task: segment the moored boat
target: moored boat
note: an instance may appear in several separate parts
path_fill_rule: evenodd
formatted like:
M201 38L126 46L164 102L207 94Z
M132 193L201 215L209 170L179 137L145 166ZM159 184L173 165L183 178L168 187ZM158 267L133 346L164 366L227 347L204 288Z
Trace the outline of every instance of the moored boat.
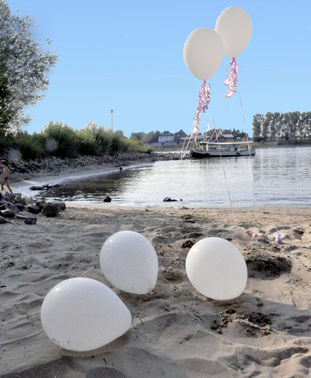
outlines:
M191 149L191 155L195 158L223 157L231 157L250 156L254 156L256 152L254 147L252 146L252 142L226 142L222 143L210 142L200 141L196 148Z

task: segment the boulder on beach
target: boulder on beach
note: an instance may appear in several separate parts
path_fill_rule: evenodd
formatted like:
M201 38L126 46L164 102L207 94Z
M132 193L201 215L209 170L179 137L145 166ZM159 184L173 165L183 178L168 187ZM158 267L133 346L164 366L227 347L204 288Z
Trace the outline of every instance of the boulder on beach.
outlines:
M17 204L21 204L25 206L27 203L26 199L24 198L19 194L15 197L15 203Z
M27 217L29 218L25 218L24 221L25 224L33 225L37 223L37 218L33 217Z
M5 193L3 196L0 192L0 224L4 223L8 223L7 218L13 218L23 220L25 224L37 224L37 218L32 216L32 214L38 214L42 211L45 216L50 217L54 217L58 216L60 212L66 209L66 203L61 201L50 203L46 203L44 199L40 199L35 202L34 199L29 199L23 198L20 193Z
M2 197L2 201L3 200L10 202L14 202L15 201L15 197L20 194L12 193L7 193L9 192L5 193Z
M46 202L43 200L39 200L41 201L37 201L35 204L36 207L40 208L40 212L42 211L44 206Z
M173 199L169 197L165 197L163 200L163 202L177 202L177 199Z
M55 204L59 207L60 211L64 211L66 209L66 205L65 202L56 202L52 203Z
M10 209L6 209L2 211L1 210L0 214L2 217L7 218L13 218L15 217L15 213Z
M4 202L5 209L8 209L15 213L15 214L19 212L19 211L15 203L11 202Z
M50 188L50 186L48 183L47 185L39 186L32 186L31 185L30 190L35 191L41 191L46 190Z
M56 203L46 203L43 208L42 213L47 217L56 217L58 216L60 212L60 208L58 204Z
M108 196L106 196L103 200L103 202L110 202L113 200Z
M35 191L43 190L43 187L41 186L32 186L31 185L30 190Z
M32 213L33 214L39 214L42 210L43 208L40 207L35 205L29 205L27 208L28 212Z
M8 220L2 216L0 214L0 224L3 224L8 223Z
M24 205L20 203L16 203L16 206L19 211L23 211L25 207Z

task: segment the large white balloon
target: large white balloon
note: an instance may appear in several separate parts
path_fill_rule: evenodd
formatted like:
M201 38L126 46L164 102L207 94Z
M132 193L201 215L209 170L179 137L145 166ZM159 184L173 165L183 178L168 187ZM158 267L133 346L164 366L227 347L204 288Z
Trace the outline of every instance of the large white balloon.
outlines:
M46 296L41 307L41 322L44 330L49 338L56 344L63 348L75 351L86 351L96 349L114 340L122 335L130 328L132 318L129 310L117 295L108 287L102 283L93 279L80 277L65 280L53 287Z
M200 80L204 81L210 79L215 74L221 63L224 53L223 46L220 37L217 32L207 27L202 27L193 31L189 36L185 43L183 53L185 63L189 70Z
M100 255L100 263L101 269L107 280L115 287L126 292L137 294L145 294L151 291L156 284L158 272L158 261L156 252L150 242L142 235L136 232L130 231L121 231L114 234L106 240L102 247Z
M201 293L207 297L216 300L226 300L233 299L241 295L247 283L247 267L243 256L237 248L230 242L221 238L212 237L199 240L190 250L186 259L186 272L189 279L193 286Z
M225 53L228 56L234 58L238 57L241 54L248 44L250 40L252 32L252 22L250 17L246 11L242 8L237 6L232 6L223 10L216 22L215 30L220 35L223 45Z

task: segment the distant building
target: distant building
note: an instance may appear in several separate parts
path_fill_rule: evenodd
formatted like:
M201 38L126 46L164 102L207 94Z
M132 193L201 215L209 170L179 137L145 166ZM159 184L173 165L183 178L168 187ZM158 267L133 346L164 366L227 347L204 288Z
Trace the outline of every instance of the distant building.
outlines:
M167 131L165 131L159 135L158 139L158 143L165 144L169 144L174 143L175 135Z
M231 142L235 139L234 138L232 134L227 134L220 132L218 135L218 142Z

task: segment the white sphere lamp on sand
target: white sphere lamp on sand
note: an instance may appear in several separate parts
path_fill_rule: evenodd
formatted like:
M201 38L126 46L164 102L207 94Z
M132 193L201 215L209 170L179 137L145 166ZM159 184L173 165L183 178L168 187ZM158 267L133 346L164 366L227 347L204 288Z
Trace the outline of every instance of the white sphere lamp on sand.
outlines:
M102 283L93 279L80 277L65 280L53 287L46 296L41 307L41 321L43 328L47 335L54 343L63 348L74 351L87 351L96 349L109 343L121 336L130 328L132 319L130 311L117 295L108 287Z
M210 237L198 241L190 250L186 259L186 273L192 285L203 295L214 300L231 300L240 296L246 287L247 279L247 267L243 256L239 250L231 243L224 239L216 237Z

